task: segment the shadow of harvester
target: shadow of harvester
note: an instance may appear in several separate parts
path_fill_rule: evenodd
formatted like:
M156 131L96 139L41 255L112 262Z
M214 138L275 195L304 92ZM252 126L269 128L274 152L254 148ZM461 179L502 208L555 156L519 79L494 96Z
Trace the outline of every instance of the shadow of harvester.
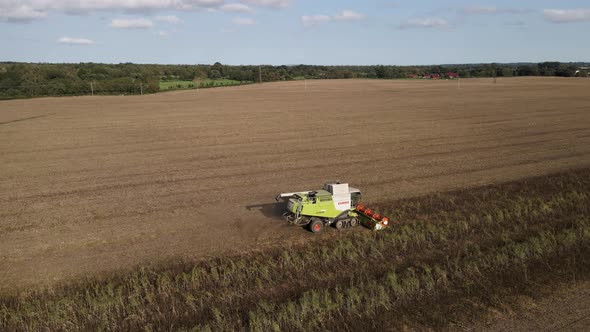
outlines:
M283 215L287 210L287 206L286 202L277 202L279 203L274 203L258 204L246 206L247 211L258 210L266 217L276 219L283 219Z

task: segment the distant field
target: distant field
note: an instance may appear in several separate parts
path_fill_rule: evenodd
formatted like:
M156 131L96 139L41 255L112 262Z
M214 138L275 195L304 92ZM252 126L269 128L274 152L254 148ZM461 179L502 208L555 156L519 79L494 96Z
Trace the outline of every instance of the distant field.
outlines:
M231 86L250 83L252 82L242 82L234 80L226 79L203 79L196 81L185 81L181 80L169 81L160 81L160 91L172 90L189 89L197 88L197 83L199 88L217 87L226 86Z
M96 96L0 101L0 289L44 285L177 258L196 260L209 256L298 243L335 234L333 228L318 237L301 228L288 226L280 217L283 207L273 204L276 193L317 189L327 180L346 181L363 190L363 201L372 203L516 179L590 165L590 79L516 78L510 79L475 79L456 81L402 80L316 80L258 84L199 91L180 91L140 96Z

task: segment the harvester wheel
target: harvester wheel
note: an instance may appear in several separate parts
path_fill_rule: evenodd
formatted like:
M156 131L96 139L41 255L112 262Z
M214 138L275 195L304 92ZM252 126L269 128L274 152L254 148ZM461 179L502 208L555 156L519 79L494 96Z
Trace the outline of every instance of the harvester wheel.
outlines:
M311 232L315 233L319 233L323 231L324 225L323 221L319 219L313 217L309 225Z
M359 225L359 222L357 218L352 218L350 221L350 225L351 227L355 227Z
M334 223L334 227L339 230L343 229L344 227L344 222L341 220L339 220Z

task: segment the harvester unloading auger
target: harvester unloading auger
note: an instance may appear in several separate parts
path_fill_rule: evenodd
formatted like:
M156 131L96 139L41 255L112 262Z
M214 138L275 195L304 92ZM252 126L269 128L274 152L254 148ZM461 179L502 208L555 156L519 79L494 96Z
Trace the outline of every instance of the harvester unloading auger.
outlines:
M320 190L287 193L283 193L276 196L276 200L287 200L287 211L284 215L291 224L303 226L308 226L313 233L318 233L322 231L325 226L333 225L336 229L341 229L363 225L374 230L380 230L387 227L390 221L388 217L381 215L359 203L361 194L360 190L349 186L347 183L328 183Z

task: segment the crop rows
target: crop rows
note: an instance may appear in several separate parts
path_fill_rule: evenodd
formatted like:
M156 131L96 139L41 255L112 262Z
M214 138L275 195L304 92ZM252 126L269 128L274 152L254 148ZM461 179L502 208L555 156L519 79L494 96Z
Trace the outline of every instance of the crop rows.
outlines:
M194 330L198 331L237 330L264 331L299 330L372 330L438 327L456 328L462 322L474 320L491 307L503 308L515 294L527 294L547 285L588 278L590 273L590 169L586 169L508 183L377 204L377 209L393 216L397 223L383 232L357 231L340 232L303 245L268 249L243 255L217 258L197 263L177 262L156 268L146 268L100 280L84 280L56 288L0 297L0 329L17 330Z

